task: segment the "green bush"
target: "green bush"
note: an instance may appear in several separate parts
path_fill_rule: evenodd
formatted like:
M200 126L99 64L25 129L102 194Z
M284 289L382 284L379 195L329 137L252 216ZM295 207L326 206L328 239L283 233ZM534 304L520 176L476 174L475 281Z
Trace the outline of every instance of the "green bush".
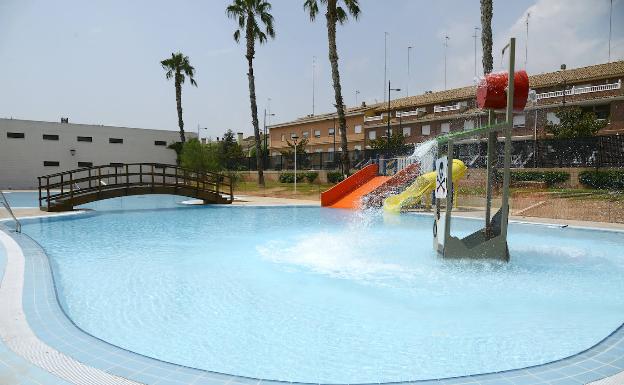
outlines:
M614 170L609 170L607 171L584 171L579 174L579 182L585 186L597 189L624 190L624 171Z
M280 183L294 183L295 177L294 178L294 173L286 172L288 173L282 173L279 175L279 179ZM299 183L303 181L304 179L304 174L298 172L297 177L297 182Z
M308 183L314 183L318 176L318 172L307 172L303 174Z
M343 180L344 178L341 172L337 171L332 171L327 173L327 178L329 183L337 183Z
M511 181L522 182L530 181L539 182L544 182L550 187L558 183L562 183L570 179L570 174L566 172L552 171L512 171L510 174ZM503 173L499 170L497 170L496 180L500 182L503 180Z

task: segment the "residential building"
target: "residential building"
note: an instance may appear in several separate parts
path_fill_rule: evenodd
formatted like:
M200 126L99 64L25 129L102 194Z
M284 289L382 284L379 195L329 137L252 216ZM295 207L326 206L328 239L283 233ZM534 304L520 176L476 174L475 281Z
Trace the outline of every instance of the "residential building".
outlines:
M306 152L336 152L340 151L341 135L339 128L337 112L319 115L311 115L297 119L294 121L277 124L269 126L270 142L269 148L271 155L278 155L289 148L289 144L294 136L298 137L300 141L305 138L309 141L305 149ZM348 148L350 150L364 150L364 131L363 127L364 119L364 114L369 108L364 105L353 108L346 108L346 120Z
M168 148L169 144L179 141L179 131L171 131L70 123L63 119L63 123L10 119L0 119L0 189L31 189L39 187L37 177L79 168L118 163L146 163L176 164L176 152ZM186 132L187 138L197 138L196 133Z
M565 105L570 106L574 105L596 113L598 118L607 120L607 126L598 133L604 135L624 133L624 90L621 85L624 74L624 61L608 63L529 76L530 88L535 94L535 101L529 101L523 112L514 114L513 136L515 140L548 136L545 130L547 121L556 122L555 111L564 104L564 87L565 91ZM404 135L406 143L418 143L442 134L473 128L487 124L489 112L476 107L476 86L468 86L437 92L428 92L419 95L391 100L390 105L390 135L397 129ZM293 121L270 126L271 133L270 150L272 155L277 155L288 146L287 142L293 135L309 138L306 152L333 152L333 138L332 134L337 113L302 117ZM370 142L388 134L388 107L385 102L373 105L347 108L347 130L348 146L350 150L361 150L370 148ZM493 121L500 121L505 118L504 111L495 111ZM340 146L340 135L336 139L336 151Z

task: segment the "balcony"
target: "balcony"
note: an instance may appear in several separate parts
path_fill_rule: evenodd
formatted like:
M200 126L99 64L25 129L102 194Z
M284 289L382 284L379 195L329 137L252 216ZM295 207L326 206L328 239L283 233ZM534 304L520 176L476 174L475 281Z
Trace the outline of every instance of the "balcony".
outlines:
M371 116L367 117L365 115L364 120L364 122L372 122L379 121L383 120L386 115L388 115L385 113L383 113L380 115Z
M621 79L616 83L606 84L593 86L581 87L573 87L569 89L565 90L565 95L568 96L578 95L597 92L601 92L620 89L621 87ZM538 101L544 99L562 97L564 91L560 90L558 91L554 91L542 93L536 95L536 100Z
M459 102L457 103L452 105L444 106L440 106L438 105L434 106L434 113L438 113L452 111L460 110L467 107L467 103L465 102Z
M399 118L403 118L413 116L421 116L425 114L427 109L423 108L418 108L418 109L410 111L397 111L396 113L396 117Z

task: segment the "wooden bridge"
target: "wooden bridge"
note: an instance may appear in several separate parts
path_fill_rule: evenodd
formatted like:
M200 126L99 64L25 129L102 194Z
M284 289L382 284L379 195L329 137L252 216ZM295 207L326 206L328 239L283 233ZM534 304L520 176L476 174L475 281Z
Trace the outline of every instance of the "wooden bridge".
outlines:
M233 192L231 178L217 173L207 172L197 172L174 165L147 163L133 163L131 164L115 164L89 167L38 177L39 187L39 207L45 211L66 211L71 210L76 206L100 200L124 196L151 194L170 194L191 197L202 200L206 203L217 204L230 204L233 200Z

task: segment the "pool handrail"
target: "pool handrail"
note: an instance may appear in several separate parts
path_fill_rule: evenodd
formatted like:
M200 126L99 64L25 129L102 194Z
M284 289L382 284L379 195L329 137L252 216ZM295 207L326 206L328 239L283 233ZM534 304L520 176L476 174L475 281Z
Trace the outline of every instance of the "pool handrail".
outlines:
M15 230L17 233L21 233L21 223L14 214L9 203L4 194L0 189L0 194L1 200L3 205L9 213L15 223Z

